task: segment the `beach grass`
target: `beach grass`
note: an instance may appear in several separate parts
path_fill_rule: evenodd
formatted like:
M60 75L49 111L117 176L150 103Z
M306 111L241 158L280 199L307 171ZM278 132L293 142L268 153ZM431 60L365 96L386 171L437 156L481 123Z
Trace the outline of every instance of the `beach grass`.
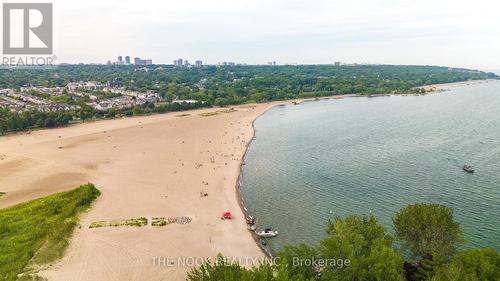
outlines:
M152 226L159 226L159 227L168 225L173 223L177 221L176 220L171 218L159 217L153 217L152 220Z
M39 276L32 275L37 268L55 261L63 256L65 250L69 243L70 238L75 228L78 224L79 214L88 209L93 201L101 194L92 184L86 184L72 190L55 194L50 196L6 208L0 210L0 280L6 281L22 279L41 280Z
M233 108L229 108L229 109L218 110L217 112L222 113L230 113L237 112L237 110Z
M0 198L6 194L5 192L0 192Z
M105 221L100 221L94 222L88 227L91 228L109 227L128 226L134 226L139 227L146 226L148 223L148 219L144 217L139 217L141 218L136 218L119 220Z
M203 113L198 114L203 117L205 117L214 116L219 114L219 112L207 112Z
M239 111L233 108L229 108L227 109L223 109L212 112L208 112L200 113L199 115L203 117L206 117L213 116L217 115L221 113L231 113Z

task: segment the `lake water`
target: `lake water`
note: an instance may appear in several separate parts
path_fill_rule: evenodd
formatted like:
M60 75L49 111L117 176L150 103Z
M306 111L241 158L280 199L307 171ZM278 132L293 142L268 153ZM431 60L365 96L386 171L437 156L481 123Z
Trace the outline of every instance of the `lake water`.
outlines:
M374 214L392 232L392 217L401 208L414 202L430 202L444 204L454 209L456 219L462 226L468 243L465 247L494 247L500 250L500 80L476 85L455 86L450 92L425 96L411 96L364 98L360 97L306 102L296 106L291 105L275 107L255 121L256 137L248 151L243 168L241 192L250 214L256 217L258 228L272 227L280 232L279 236L268 240L271 249L278 250L285 245L303 242L314 245L325 236L324 228L329 219L352 214ZM474 165L475 174L468 174L461 169L464 164Z

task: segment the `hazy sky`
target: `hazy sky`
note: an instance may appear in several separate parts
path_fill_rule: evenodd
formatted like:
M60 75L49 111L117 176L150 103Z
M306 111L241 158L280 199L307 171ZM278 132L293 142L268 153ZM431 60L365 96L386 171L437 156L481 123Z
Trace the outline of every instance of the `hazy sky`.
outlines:
M115 60L118 54L151 58L157 63L168 63L177 58L186 58L193 62L197 59L210 63L229 61L252 63L263 63L274 60L280 63L331 63L335 61L366 63L405 64L426 64L485 69L500 69L500 5L498 0L345 0L180 0L149 1L145 0L54 0L55 52L61 62L98 62L105 63L108 59Z

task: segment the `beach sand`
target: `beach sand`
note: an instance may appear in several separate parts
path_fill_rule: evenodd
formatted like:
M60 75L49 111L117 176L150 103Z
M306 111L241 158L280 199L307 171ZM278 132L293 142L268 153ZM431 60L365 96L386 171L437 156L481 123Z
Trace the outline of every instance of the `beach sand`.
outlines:
M243 155L253 135L252 121L274 104L235 107L236 111L219 112L214 115L203 116L199 114L215 112L219 109L207 109L176 113L91 122L68 127L0 137L0 191L8 193L0 199L0 208L70 189L89 182L93 183L103 192L90 211L82 216L81 228L77 229L66 254L63 259L40 274L50 280L184 280L190 267L177 265L178 257L214 257L219 253L232 257L265 257L247 229L235 187ZM172 224L162 227L116 227L88 228L91 223L97 221L147 217L145 218L189 216L193 222L184 225ZM228 209L234 216L233 220L220 220L221 214ZM174 257L174 264L165 264L155 257ZM208 193L207 197L201 197L199 192Z
M7 192L0 199L1 208L74 188L91 181L101 190L102 194L88 213L82 216L81 228L77 229L64 258L40 274L51 280L185 280L189 266L179 266L177 257L189 263L189 257L214 257L219 253L232 257L247 257L264 258L264 254L247 229L236 189L242 158L253 135L252 122L273 105L293 103L289 101L235 107L236 111L216 109L205 109L148 116L91 122L61 128L0 136L0 192ZM187 225L172 224L162 227L120 227L88 228L92 222L147 217L174 217L187 216L193 220ZM457 83L425 86L427 90L445 89L470 83L484 83L488 81L470 81ZM230 210L234 216L233 220L224 221L220 219L222 211ZM174 258L174 265L164 264L166 258ZM199 192L208 193L208 197L201 197ZM336 99L353 95L330 97Z
M486 80L478 80L464 81L448 83L440 84L435 84L418 87L416 88L420 88L423 89L427 92L443 92L448 91L454 88L464 86L476 85L484 83L488 83L495 80L488 79Z

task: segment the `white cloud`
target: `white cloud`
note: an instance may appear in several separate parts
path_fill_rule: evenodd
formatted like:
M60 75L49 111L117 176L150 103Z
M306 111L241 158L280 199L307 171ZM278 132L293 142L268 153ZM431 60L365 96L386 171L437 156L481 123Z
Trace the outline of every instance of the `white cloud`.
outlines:
M56 51L61 61L76 62L102 62L115 58L118 54L153 58L158 63L169 63L176 58L201 59L213 63L224 60L232 60L251 63L264 63L269 60L277 60L283 63L330 63L337 60L378 63L423 64L433 64L496 69L500 68L500 31L499 2L492 0L464 1L460 0L366 0L362 1L314 0L181 0L158 1L102 0L56 0L54 4L56 16Z

